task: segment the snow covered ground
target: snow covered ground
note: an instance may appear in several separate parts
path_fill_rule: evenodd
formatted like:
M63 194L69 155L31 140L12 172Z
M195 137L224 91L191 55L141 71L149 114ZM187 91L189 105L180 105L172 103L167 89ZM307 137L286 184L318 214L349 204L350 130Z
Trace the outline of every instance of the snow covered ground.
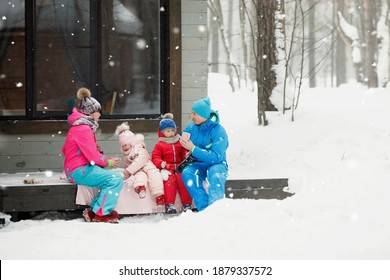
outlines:
M184 213L178 216L157 215L125 218L118 225L85 223L81 218L67 221L63 220L26 220L11 224L0 230L0 260L7 260L197 260L390 260L390 89L368 89L353 83L337 88L324 88L306 89L301 96L298 108L295 112L295 121L291 123L291 110L284 115L278 112L268 113L269 127L257 126L256 106L257 102L256 94L244 90L238 93L231 93L223 75L209 74L209 92L213 107L219 110L222 123L228 131L230 142L228 157L231 178L258 178L289 177L289 190L296 195L284 200L256 200L227 198L216 203L201 213Z

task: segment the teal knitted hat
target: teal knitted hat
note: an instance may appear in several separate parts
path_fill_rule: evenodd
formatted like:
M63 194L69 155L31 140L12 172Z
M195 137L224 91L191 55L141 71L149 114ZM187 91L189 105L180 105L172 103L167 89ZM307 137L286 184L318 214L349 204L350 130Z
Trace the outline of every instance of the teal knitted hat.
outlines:
M200 116L207 119L209 118L212 111L211 106L210 99L207 95L207 97L198 100L193 103L192 108L193 111Z

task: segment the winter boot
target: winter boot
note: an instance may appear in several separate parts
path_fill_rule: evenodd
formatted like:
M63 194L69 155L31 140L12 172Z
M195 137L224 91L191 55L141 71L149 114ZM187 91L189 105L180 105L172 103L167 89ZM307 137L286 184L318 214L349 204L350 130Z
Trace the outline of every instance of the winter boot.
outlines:
M92 220L92 222L96 222L113 223L118 223L119 221L119 215L117 211L113 210L110 214L103 216L95 215L95 216Z
M191 210L192 207L191 204L184 204L183 207L183 211L186 212L187 210Z
M173 214L177 213L177 211L174 205L175 204L166 204L165 207L165 213L168 214Z
M145 198L146 194L146 190L145 186L139 186L135 188L136 193L138 193L140 199L141 199Z
M95 215L95 214L90 208L86 208L85 210L84 208L83 215L84 219L86 222L90 222L94 219Z

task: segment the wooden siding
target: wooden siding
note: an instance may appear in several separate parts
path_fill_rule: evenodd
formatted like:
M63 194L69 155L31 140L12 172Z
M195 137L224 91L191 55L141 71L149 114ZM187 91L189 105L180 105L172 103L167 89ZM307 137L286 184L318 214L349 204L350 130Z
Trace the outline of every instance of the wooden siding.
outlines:
M0 134L0 173L10 173L23 172L44 171L49 170L59 172L63 171L63 156L61 152L62 146L65 140L66 134L66 130L63 133L55 135L36 134L34 135L8 135ZM97 141L102 147L104 153L109 156L121 156L120 148L117 137L113 133L109 134L105 134L98 132L96 135ZM150 153L156 142L156 134L150 133L144 133L146 146Z
M190 123L190 115L192 103L197 99L205 97L207 94L208 68L207 57L208 42L207 37L207 1L191 0L182 0L182 22L181 26L182 30L182 110L182 121L183 127Z

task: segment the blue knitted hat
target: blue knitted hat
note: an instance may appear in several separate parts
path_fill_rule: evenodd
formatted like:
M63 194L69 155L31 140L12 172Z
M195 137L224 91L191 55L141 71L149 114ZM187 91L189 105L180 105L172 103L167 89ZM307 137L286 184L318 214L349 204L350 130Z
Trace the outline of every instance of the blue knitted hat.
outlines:
M192 108L193 111L200 116L207 119L209 118L212 111L211 106L210 99L207 95L207 97L198 100L193 103Z
M163 117L159 124L159 129L161 132L165 129L170 128L172 128L176 130L176 125L174 121L173 120L173 114L169 113L166 113Z

